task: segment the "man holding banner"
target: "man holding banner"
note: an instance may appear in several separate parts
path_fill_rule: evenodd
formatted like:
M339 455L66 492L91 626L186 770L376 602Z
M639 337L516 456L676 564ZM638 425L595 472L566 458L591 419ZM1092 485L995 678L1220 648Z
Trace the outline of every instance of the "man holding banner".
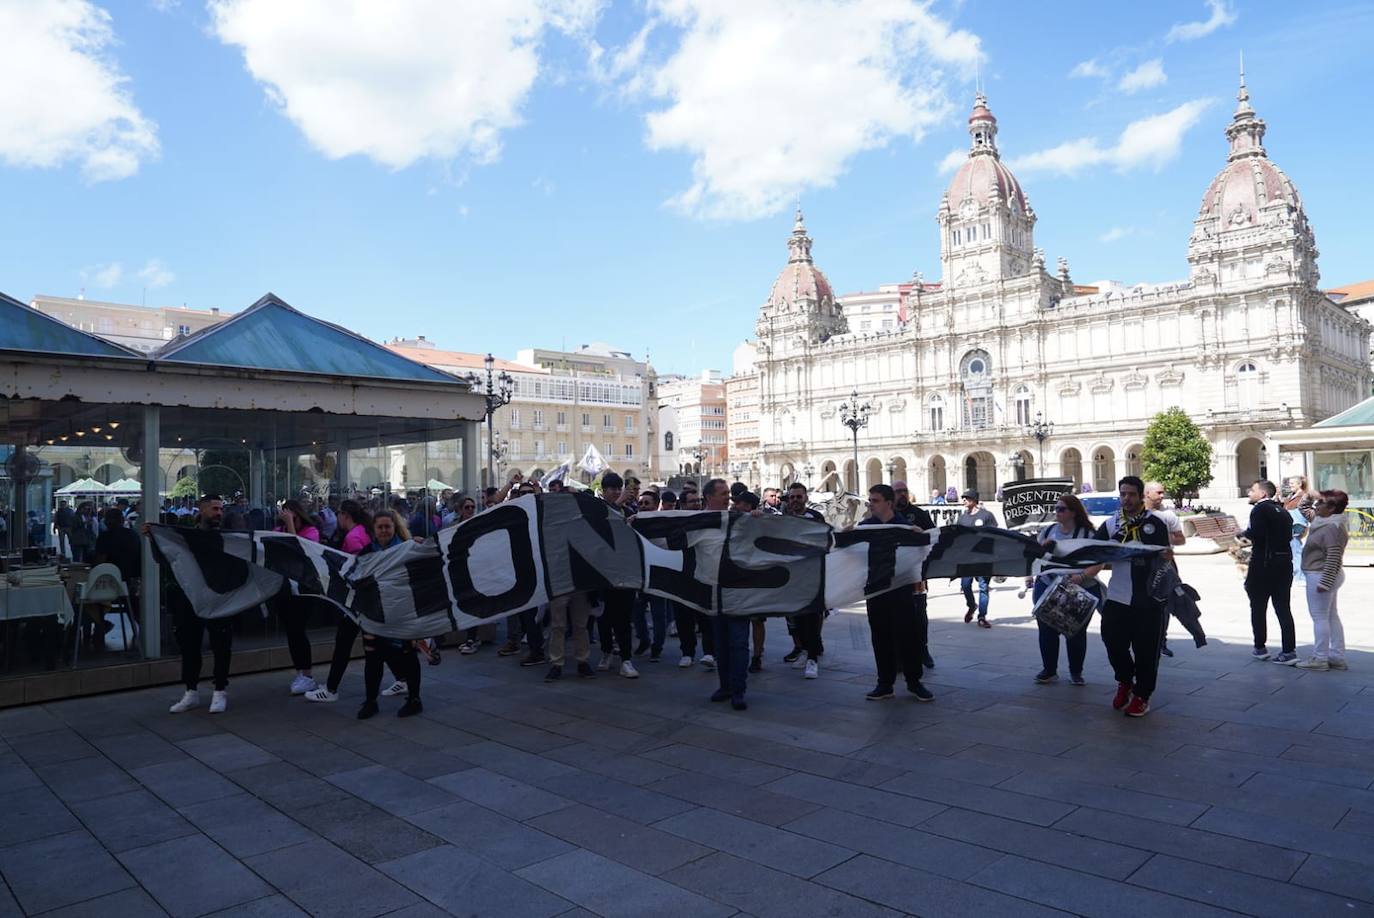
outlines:
M742 711L748 707L744 697L747 685L750 627L750 618L718 612L711 619L717 656L718 689L711 697L711 702L722 702L728 699L735 710ZM730 496L729 485L724 479L714 478L707 481L703 489L703 509L707 511L726 511L730 509Z
M909 583L867 598L866 606L877 673L877 686L865 696L871 702L894 698L894 686L899 663L909 691L921 702L933 701L935 696L922 684L923 662L916 616L912 598L914 584ZM903 521L895 514L895 493L889 485L879 484L869 489L869 517L859 522L860 526L898 524Z

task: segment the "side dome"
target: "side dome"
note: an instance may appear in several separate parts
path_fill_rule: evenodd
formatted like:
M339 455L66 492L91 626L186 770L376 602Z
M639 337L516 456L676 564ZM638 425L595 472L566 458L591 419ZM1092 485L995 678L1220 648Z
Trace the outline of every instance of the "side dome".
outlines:
M1262 156L1252 156L1228 162L1212 181L1203 196L1199 216L1218 218L1222 229L1255 225L1261 221L1261 212L1278 203L1286 204L1292 211L1301 211L1303 206L1295 185L1273 162Z
M775 281L768 296L767 305L777 310L784 311L810 303L828 306L833 305L834 297L831 285L820 269L815 266L811 254L812 241L807 234L802 214L798 208L793 232L788 241L789 259Z
M1294 184L1267 156L1263 143L1267 125L1253 110L1242 69L1235 113L1225 132L1230 146L1226 164L1207 187L1201 203L1199 218L1215 218L1219 230L1255 226L1263 221L1262 213L1284 207L1290 215L1301 213L1302 203Z

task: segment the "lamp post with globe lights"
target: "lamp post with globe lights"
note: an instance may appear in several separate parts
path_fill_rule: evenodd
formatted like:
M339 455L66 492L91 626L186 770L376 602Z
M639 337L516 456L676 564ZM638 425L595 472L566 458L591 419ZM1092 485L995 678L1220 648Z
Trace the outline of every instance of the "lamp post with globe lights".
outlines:
M1025 436L1035 439L1038 445L1039 470L1041 475L1045 475L1044 456L1044 442L1053 435L1054 427L1053 422L1045 422L1042 411L1037 411L1033 422L1024 428Z
M859 483L859 464L857 442L859 430L866 427L873 412L873 407L868 401L860 403L856 387L852 393L850 399L839 406L839 411L841 423L850 429L853 443L853 456L855 476L855 486L857 492Z
M514 381L507 372L502 371L498 374L494 372L495 360L492 354L488 353L484 359L485 381L479 373L469 373L466 378L470 386L480 392L485 398L485 412L484 417L487 427L488 455L488 486L496 486L496 470L495 441L493 429L493 419L495 411L510 402L513 395Z

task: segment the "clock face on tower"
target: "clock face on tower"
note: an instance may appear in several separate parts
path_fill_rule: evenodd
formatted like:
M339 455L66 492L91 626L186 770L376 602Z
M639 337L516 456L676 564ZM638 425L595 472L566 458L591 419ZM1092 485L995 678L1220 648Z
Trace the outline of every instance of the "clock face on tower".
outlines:
M962 203L960 207L960 215L964 217L972 217L976 212L976 204L972 198L966 198Z

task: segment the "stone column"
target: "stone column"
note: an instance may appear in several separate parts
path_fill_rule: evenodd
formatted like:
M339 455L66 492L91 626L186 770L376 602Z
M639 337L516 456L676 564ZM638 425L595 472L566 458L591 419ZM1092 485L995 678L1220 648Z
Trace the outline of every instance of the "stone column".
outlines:
M461 442L461 488L466 495L473 496L479 489L479 460L478 456L479 438L479 423L474 421L468 421L463 423L463 434Z

